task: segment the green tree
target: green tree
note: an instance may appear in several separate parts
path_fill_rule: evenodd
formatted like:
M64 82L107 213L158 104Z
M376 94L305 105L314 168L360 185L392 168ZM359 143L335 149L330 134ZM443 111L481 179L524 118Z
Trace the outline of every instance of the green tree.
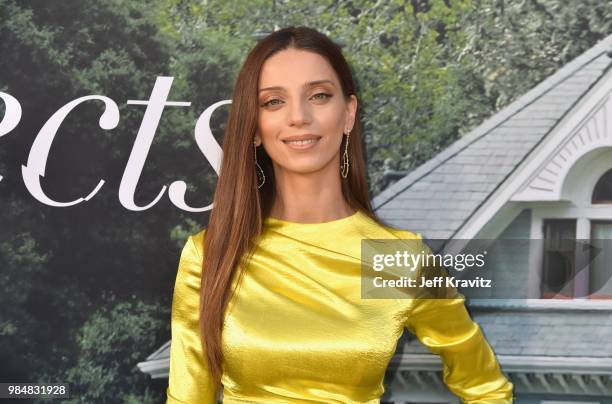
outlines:
M612 4L595 0L568 2L560 0L531 0L516 2L497 0L453 0L369 1L365 0L309 2L302 0L233 2L182 0L165 0L168 29L183 37L205 37L220 32L226 33L228 38L247 38L258 32L291 25L307 25L318 29L345 44L344 53L353 67L359 86L366 136L366 148L371 191L374 196L388 184L383 178L385 169L409 170L419 165L587 49L612 30Z
M76 362L72 368L56 372L50 371L40 379L50 382L57 381L68 383L71 398L64 402L71 403L159 403L166 386L157 386L157 390L151 387L150 379L135 366L165 341L169 332L169 310L164 304L158 303L146 304L136 299L118 303L115 297L111 296L108 303L111 308L103 308L94 312L77 333Z
M51 369L66 369L75 367L78 345L75 336L83 324L104 301L104 293L113 292L121 296L134 294L142 301L157 300L169 308L179 251L185 235L199 228L205 216L179 210L165 198L146 212L130 212L118 203L118 186L143 115L144 108L125 104L128 99L147 100L157 76L173 75L171 62L174 52L172 38L160 28L161 3L153 1L146 7L136 0L71 0L60 2L0 0L0 90L15 96L23 106L23 117L15 130L0 139L0 168L3 179L0 185L0 284L3 288L0 300L0 331L4 341L0 346L0 357L7 366L0 367L0 379L16 381L34 381ZM185 179L191 183L189 198L194 205L208 205L214 173L197 149L193 136L193 113L175 107L164 114L137 190L136 201L140 206L149 203L159 192L161 187L178 179ZM53 143L42 186L51 197L64 201L85 196L101 178L107 182L92 200L69 208L53 208L39 203L25 189L21 173L34 138L47 119L65 103L89 94L107 95L118 103L121 115L120 125L113 131L105 131L97 127L103 105L95 101L80 105L63 123ZM169 98L188 100L190 95L175 88Z

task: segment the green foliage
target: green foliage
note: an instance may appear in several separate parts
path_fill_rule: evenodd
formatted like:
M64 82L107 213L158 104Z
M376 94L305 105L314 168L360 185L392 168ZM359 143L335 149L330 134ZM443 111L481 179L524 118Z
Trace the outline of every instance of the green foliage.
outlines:
M384 176L384 169L409 170L419 165L518 97L611 31L612 4L595 0L569 3L561 0L535 0L507 3L502 0L451 0L377 1L356 0L347 2L328 0L314 4L305 0L239 2L167 0L165 12L170 19L167 29L184 38L214 36L218 33L231 33L226 39L247 38L257 32L290 25L307 25L318 29L345 44L344 53L351 64L359 84L360 102L366 134L366 146L371 193L375 195L387 185ZM217 46L224 49L227 45L220 41Z
M71 403L158 402L153 399L161 392L151 391L149 377L141 372L135 365L146 357L163 343L169 331L169 309L161 303L146 304L133 298L129 301L117 302L115 297L111 297L108 302L109 308L102 308L92 313L77 333L76 361L72 367L64 371L52 372L42 377L39 382L57 380L70 384L70 399L64 402Z
M0 361L5 369L14 372L18 375L20 361L28 361L35 365L44 365L45 349L35 343L47 335L47 330L53 324L43 318L32 317L31 308L37 304L37 297L48 292L39 280L44 276L44 268L51 254L41 253L36 241L31 234L26 232L13 235L0 242L0 304L2 311L0 318ZM22 357L15 357L14 352L22 353Z
M173 75L170 64L174 46L169 37L158 29L159 2L152 2L146 7L135 1L66 0L61 2L0 0L0 89L16 96L23 108L22 120L15 130L0 139L0 207L0 331L3 342L0 346L0 378L29 383L70 368L74 388L95 389L87 376L111 383L124 394L132 394L132 401L146 401L147 396L160 398L162 390L148 394L144 386L152 383L148 376L133 370L142 379L133 386L123 384L126 379L114 379L116 371L123 374L169 338L167 312L150 311L155 320L143 325L141 338L156 335L155 343L145 340L142 349L127 344L115 348L118 353L132 352L117 369L92 361L93 352L83 351L88 346L75 338L94 312L106 303L105 293L113 292L118 296L134 295L141 301L156 301L169 309L179 252L168 230L189 219L193 222L196 218L176 209L167 199L145 214L126 211L117 201L118 185L142 119L143 107L126 106L127 99L148 99L157 75ZM205 202L210 192L208 185L215 174L204 163L193 139L193 116L176 109L161 122L151 154L141 180L136 199L138 204L146 204L163 186L182 176L193 184L193 178L201 178L199 191L192 186L190 192L201 194ZM34 138L46 120L63 105L76 98L94 93L108 96L117 102L121 111L121 121L115 131L104 131L97 126L103 106L97 101L79 106L63 123L53 144L42 185L52 198L65 201L85 196L101 178L107 183L90 202L66 209L50 208L39 203L24 189L21 171ZM116 336L100 334L98 342L103 346L108 341L127 343ZM173 144L188 141L190 150L187 158ZM188 99L189 95L172 92L172 97ZM175 164L178 157L183 159L180 168Z

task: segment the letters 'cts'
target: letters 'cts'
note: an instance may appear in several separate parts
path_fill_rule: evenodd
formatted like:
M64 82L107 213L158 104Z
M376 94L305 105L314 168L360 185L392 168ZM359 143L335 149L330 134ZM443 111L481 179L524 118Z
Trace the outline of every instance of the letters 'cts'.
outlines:
M22 176L28 191L40 202L50 206L61 207L72 206L91 199L101 188L105 182L102 178L87 196L70 201L61 202L49 198L41 188L40 177L44 177L46 164L52 143L61 124L76 106L87 101L95 100L104 102L104 109L99 120L99 127L105 130L112 130L118 125L120 116L118 105L110 98L100 95L90 95L75 99L62 107L49 118L40 130L31 147L26 165L22 165ZM119 186L119 199L121 204L128 209L134 211L146 210L156 204L166 191L167 186L164 185L154 200L144 206L138 206L134 201L135 191L165 106L191 106L190 102L167 101L174 77L158 76L154 85L149 100L128 100L126 104L147 106ZM214 111L220 106L231 103L231 100L223 100L210 106L198 118L195 128L195 139L198 146L217 174L219 174L222 151L210 129L210 119ZM7 93L0 92L0 98L5 105L5 113L0 123L0 138L13 130L21 120L22 110L19 100ZM185 181L174 181L168 188L169 198L174 205L186 211L199 212L210 210L212 205L196 208L188 206L185 201L186 185ZM4 178L0 174L0 181Z

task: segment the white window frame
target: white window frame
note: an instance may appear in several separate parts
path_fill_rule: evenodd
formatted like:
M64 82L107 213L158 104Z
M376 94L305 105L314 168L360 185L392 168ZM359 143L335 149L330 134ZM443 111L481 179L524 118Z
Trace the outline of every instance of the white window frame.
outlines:
M612 204L591 204L591 198L595 185L602 175L612 167L612 148L598 152L595 158L590 161L584 161L573 168L563 188L564 201L532 202L528 204L532 211L532 219L530 233L530 238L540 240L544 239L543 228L543 220L548 219L576 219L576 240L588 240L591 236L591 221L612 221ZM528 296L533 299L540 299L540 281L542 270L542 253L541 248L530 249L529 262L530 269L529 273ZM587 298L577 297L573 300L590 300ZM612 306L612 302L603 301L602 304ZM580 283L576 286L580 288Z

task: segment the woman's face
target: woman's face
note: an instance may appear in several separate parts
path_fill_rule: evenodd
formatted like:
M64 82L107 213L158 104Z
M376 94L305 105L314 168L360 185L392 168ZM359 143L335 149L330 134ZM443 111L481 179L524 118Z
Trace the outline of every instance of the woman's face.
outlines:
M273 161L275 171L279 175L294 173L306 174L323 170L333 164L335 170L339 173L339 152L343 134L353 128L357 103L356 98L353 94L347 103L344 97L336 73L326 59L314 52L292 49L285 49L268 58L262 67L259 83L258 103L259 107L259 126L255 139L258 146L262 143L266 151ZM303 145L287 143L288 138L306 135L319 139L313 143Z

